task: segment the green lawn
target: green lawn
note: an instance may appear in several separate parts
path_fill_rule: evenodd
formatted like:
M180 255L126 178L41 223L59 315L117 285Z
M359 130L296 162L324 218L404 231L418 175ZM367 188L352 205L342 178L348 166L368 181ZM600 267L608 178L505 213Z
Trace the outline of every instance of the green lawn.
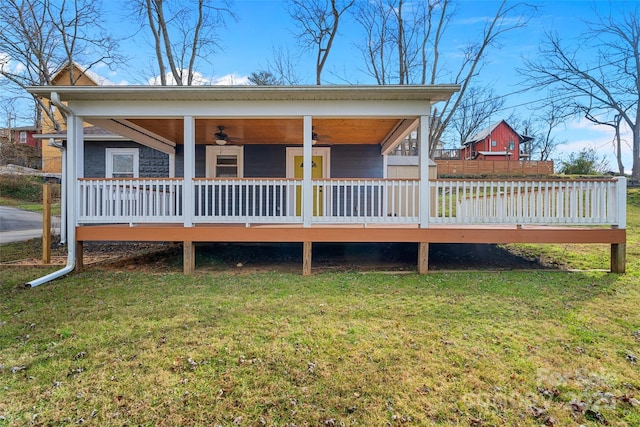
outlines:
M29 290L21 285L45 271L16 268L0 269L0 425L201 425L244 426L513 425L528 426L551 425L640 425L640 246L639 242L640 192L629 193L628 274L619 276L602 272L490 272L432 273L426 276L346 273L303 277L298 274L261 274L251 275L200 273L194 276L131 272L87 271ZM564 246L527 247L542 257L562 255L564 264L599 255L601 248Z

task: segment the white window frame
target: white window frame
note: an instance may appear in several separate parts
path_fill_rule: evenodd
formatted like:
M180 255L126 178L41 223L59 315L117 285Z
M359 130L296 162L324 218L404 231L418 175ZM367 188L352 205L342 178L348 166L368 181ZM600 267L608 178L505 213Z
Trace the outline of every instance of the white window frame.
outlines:
M139 148L106 148L105 157L106 155L106 165L105 174L106 178L113 178L113 157L116 155L133 155L133 178L139 178Z
M235 155L237 159L237 174L236 178L244 178L244 153L243 146L218 146L208 145L206 148L206 167L205 176L208 178L217 178L215 175L218 156L231 155Z
M20 131L19 135L19 139L20 143L25 144L27 143L27 132L25 131Z

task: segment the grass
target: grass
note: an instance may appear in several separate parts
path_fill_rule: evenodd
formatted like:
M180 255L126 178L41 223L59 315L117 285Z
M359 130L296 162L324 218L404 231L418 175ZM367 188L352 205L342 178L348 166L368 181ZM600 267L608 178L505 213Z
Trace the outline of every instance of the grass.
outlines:
M602 272L487 272L433 273L426 276L346 273L318 274L308 278L295 274L198 274L194 276L89 270L34 289L24 289L22 284L44 270L0 269L0 425L59 425L86 423L93 425L220 425L224 426L351 425L587 425L640 426L640 268L637 227L640 223L640 197L636 191L629 194L628 275L615 275ZM591 252L573 255L576 248L561 246L567 264ZM541 256L554 257L558 247L530 248Z

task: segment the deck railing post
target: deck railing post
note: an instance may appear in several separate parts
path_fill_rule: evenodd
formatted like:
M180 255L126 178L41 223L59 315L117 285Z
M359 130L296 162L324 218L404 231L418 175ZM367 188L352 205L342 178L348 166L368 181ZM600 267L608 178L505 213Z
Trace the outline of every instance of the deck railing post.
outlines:
M616 218L617 228L626 229L626 203L627 181L626 177L622 176L617 178L616 183L616 190L615 200Z

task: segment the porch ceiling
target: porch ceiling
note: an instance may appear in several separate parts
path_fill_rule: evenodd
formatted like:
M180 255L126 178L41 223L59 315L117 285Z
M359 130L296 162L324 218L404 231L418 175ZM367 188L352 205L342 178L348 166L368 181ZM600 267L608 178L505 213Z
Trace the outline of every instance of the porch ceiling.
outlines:
M296 118L261 119L244 118L240 119L218 118L202 118L196 120L196 144L215 144L215 133L219 131L218 127L223 125L224 131L229 137L228 145L263 144L302 144L303 120ZM399 124L402 120L391 118L357 118L353 119L345 118L337 119L319 118L313 120L314 132L318 134L318 144L381 144ZM183 119L131 119L130 122L145 129L149 132L180 144L183 144Z

